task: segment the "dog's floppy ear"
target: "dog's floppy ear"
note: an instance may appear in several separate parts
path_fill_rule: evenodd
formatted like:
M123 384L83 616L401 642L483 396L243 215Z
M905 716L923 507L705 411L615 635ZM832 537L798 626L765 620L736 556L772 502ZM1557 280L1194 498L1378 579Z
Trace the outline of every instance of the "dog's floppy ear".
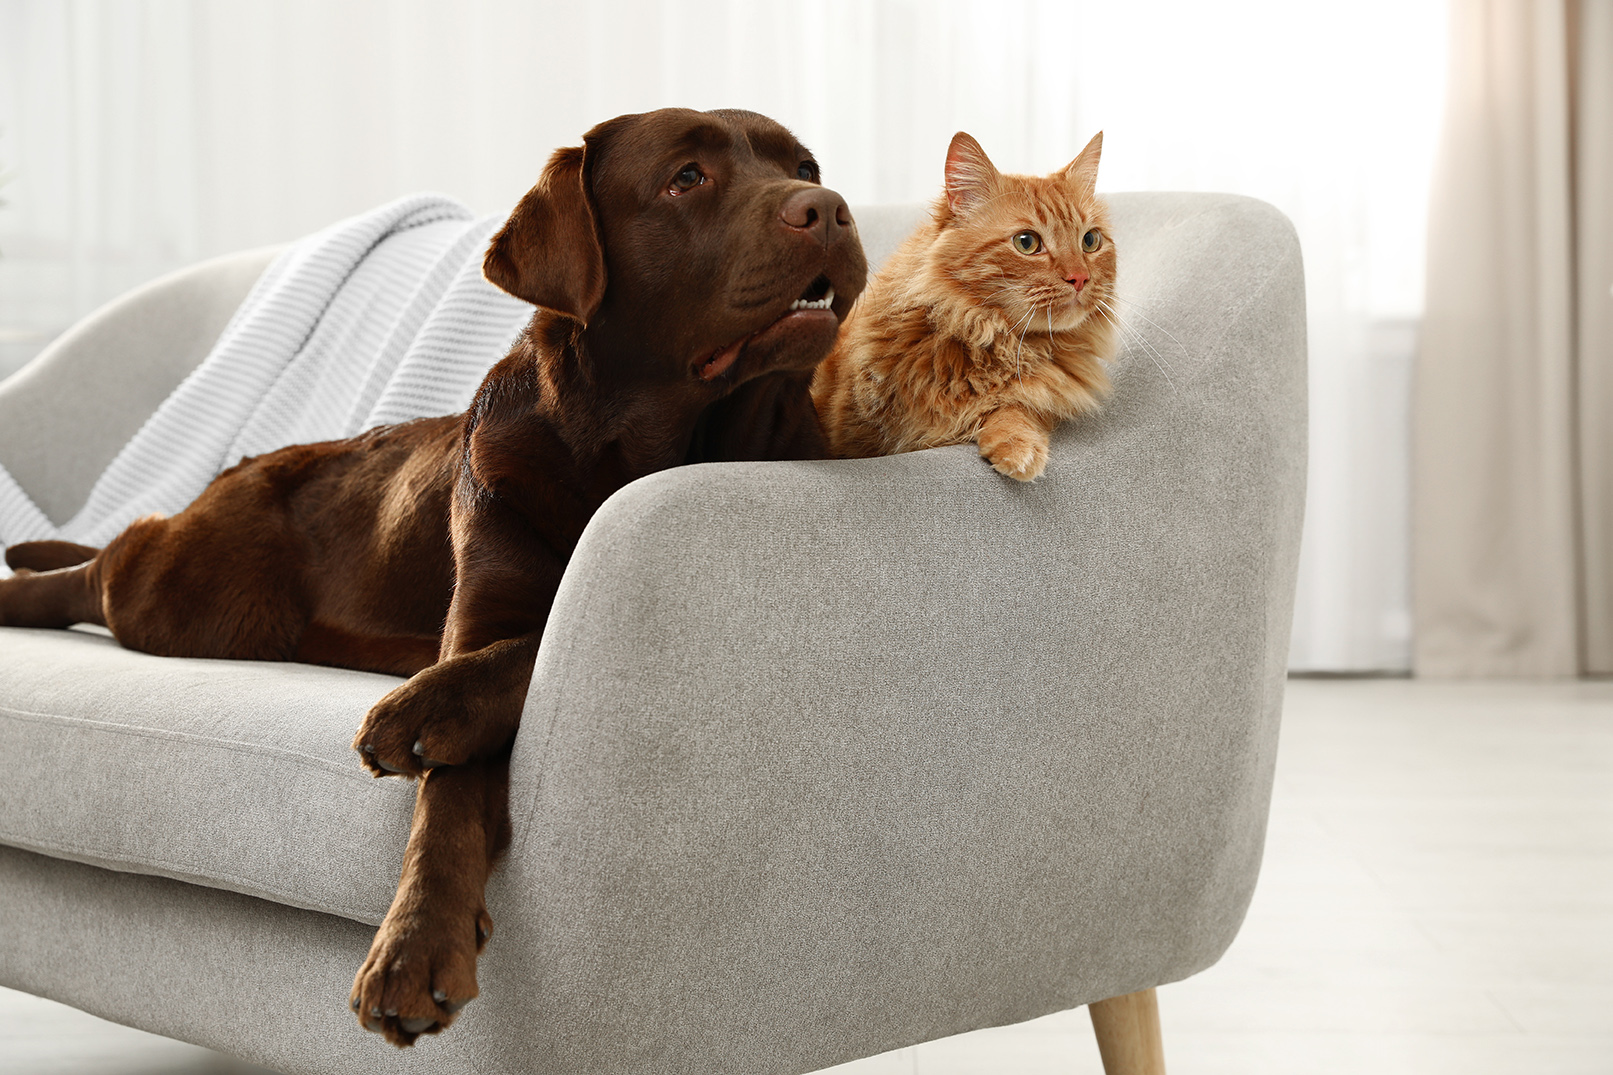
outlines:
M484 260L484 276L493 284L515 296L587 324L602 302L606 280L604 254L588 190L584 147L566 147L554 152L537 184L519 202L500 231L493 238Z

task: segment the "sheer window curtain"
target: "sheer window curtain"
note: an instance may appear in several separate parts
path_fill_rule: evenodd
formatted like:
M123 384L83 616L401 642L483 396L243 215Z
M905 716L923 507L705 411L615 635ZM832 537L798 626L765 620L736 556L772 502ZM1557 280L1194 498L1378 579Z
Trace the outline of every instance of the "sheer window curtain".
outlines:
M1098 128L1106 131L1103 189L1191 189L1241 192L1274 202L1296 222L1306 255L1312 374L1311 487L1291 662L1305 670L1391 670L1409 667L1408 386L1421 299L1426 194L1443 88L1444 6L1441 0L1361 0L1346 7L1261 0L1119 4L1086 0L827 0L809 9L779 0L598 0L587 5L509 0L228 3L211 0L0 0L0 168L15 173L0 209L0 375L95 305L158 273L210 255L291 238L410 190L442 189L485 213L509 207L537 175L548 153L607 116L670 104L749 107L786 121L822 159L826 179L854 203L928 200L939 187L945 146L954 130L970 130L1004 170L1046 172L1066 163ZM1186 368L1194 357L1165 348L1164 361Z
M1601 0L1471 0L1453 7L1449 106L1430 224L1427 327L1417 372L1415 558L1418 674L1462 676L1554 676L1613 672L1613 222L1613 5Z

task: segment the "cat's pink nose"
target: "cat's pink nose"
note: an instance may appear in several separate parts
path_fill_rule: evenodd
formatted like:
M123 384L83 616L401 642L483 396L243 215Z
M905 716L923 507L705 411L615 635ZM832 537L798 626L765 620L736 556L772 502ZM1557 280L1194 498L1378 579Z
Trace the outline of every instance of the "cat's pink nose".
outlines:
M1074 287L1077 292L1081 291L1089 280L1088 274L1083 272L1078 272L1066 278L1069 283Z

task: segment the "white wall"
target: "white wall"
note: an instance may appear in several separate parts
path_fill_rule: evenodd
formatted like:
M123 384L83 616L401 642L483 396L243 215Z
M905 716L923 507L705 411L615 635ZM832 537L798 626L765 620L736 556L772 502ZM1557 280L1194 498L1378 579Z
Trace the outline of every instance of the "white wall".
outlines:
M1272 200L1297 222L1307 259L1313 394L1312 487L1294 651L1297 668L1404 668L1406 657L1405 405L1421 282L1426 190L1442 85L1444 8L1438 0L1358 0L1350 5L1029 0L824 0L812 5L774 0L585 0L581 2L320 0L232 3L219 0L0 0L0 168L15 175L0 194L0 376L87 310L150 276L215 253L286 240L410 190L442 189L484 212L503 211L532 183L548 154L604 117L666 105L755 108L788 123L819 156L826 180L854 203L927 199L937 190L947 138L959 128L974 133L1004 170L1046 172L1067 162L1099 127L1106 130L1102 188L1232 190Z

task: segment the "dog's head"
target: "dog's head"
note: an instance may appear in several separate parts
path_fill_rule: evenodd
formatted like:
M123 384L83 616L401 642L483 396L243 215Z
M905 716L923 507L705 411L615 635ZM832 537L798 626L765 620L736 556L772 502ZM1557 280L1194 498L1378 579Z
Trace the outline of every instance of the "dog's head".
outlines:
M483 268L491 283L579 325L595 360L632 361L634 376L699 386L718 394L766 372L810 370L829 352L837 330L865 283L866 263L853 219L840 195L820 185L818 166L809 151L783 126L754 112L668 109L612 119L587 132L582 147L560 149L491 243Z

